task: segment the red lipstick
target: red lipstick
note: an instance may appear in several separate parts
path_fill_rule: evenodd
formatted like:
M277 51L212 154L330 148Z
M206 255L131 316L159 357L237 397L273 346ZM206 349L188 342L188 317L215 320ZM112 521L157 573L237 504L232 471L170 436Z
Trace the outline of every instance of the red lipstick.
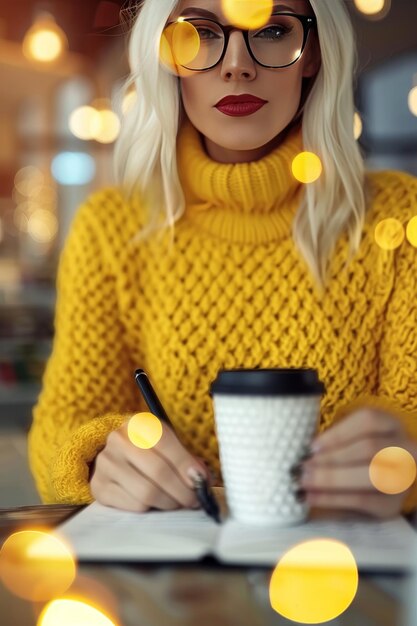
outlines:
M267 101L250 94L244 94L236 96L227 96L218 101L215 107L221 112L227 115L234 116L245 116L254 113L267 103Z

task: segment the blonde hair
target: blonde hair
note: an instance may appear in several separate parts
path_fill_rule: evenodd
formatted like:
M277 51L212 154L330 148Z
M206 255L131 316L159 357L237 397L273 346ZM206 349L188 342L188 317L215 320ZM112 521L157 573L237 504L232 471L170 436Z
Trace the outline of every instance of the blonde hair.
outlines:
M354 107L353 83L357 60L356 44L351 21L343 0L309 0L316 17L321 56L321 66L316 76L306 80L301 108L296 117L302 113L302 128L304 149L316 153L321 159L324 171L317 181L305 185L305 191L293 223L293 239L319 287L323 287L326 280L328 263L340 235L347 229L349 236L351 256L359 249L368 199L364 161L354 135ZM150 222L141 234L145 236L161 226L173 226L185 211L185 199L177 171L176 140L183 113L179 80L159 65L159 42L164 26L179 0L142 0L137 6L129 41L128 53L131 72L120 94L120 98L134 86L139 98L124 117L120 134L115 145L114 158L115 178L130 198L136 191L148 200L151 209Z

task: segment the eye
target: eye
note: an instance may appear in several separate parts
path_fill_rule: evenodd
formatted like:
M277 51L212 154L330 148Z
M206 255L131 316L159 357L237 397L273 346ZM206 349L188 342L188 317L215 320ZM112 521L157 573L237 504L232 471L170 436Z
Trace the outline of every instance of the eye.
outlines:
M291 29L282 26L272 25L263 29L257 33L252 36L263 39L272 39L274 40L281 39L291 31Z

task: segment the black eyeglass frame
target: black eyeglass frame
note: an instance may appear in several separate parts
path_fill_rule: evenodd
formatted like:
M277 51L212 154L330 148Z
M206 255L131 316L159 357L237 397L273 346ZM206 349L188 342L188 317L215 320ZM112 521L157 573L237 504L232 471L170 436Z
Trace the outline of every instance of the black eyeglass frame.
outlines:
M213 19L204 17L184 18L180 20L190 22L202 20L212 22L219 26L223 33L224 39L224 46L219 60L213 65L203 69L190 68L184 65L181 66L191 71L204 71L215 68L224 58L229 42L230 32L234 30L239 30L242 32L247 49L252 59L259 65L269 68L278 69L291 66L299 61L304 51L310 30L316 26L317 20L315 16L310 16L288 12L282 12L278 11L272 13L270 17L280 15L294 17L298 19L302 24L304 33L302 46L299 57L290 63L282 66L266 65L259 62L256 58L251 49L249 39L249 30L256 30L254 29L242 29L233 25L223 25ZM174 23L178 23L178 19L166 24L165 28ZM268 28L267 22L263 28Z

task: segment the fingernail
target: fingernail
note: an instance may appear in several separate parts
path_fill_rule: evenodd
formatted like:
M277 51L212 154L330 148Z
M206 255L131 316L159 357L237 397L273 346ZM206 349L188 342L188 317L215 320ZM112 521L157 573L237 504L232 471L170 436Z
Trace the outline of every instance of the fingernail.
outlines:
M295 491L295 497L298 502L304 502L306 499L306 490L301 488Z
M303 467L302 463L297 463L290 468L290 475L292 479L297 480L300 478L303 472Z
M203 480L205 479L205 476L198 470L194 467L192 466L188 468L187 473L188 477L190 478L192 483L191 485L193 488Z
M313 457L313 452L310 447L308 449L300 458L300 462L306 461L307 460Z

